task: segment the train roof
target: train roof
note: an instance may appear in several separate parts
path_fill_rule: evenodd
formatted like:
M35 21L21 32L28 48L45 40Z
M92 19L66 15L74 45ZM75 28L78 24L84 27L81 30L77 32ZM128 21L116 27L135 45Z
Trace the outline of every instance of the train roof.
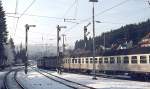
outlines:
M57 56L47 56L49 57L45 56L43 57L42 57L38 60L53 60L57 59Z

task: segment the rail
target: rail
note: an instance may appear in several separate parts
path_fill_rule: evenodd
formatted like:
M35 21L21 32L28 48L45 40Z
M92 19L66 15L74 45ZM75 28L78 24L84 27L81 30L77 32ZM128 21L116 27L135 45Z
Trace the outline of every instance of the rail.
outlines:
M48 78L60 83L67 86L72 88L75 89L95 89L97 88L90 87L76 82L65 79L52 74L44 71L43 70L39 70L35 69L32 67L31 66L32 69L38 72Z
M12 70L5 74L4 81L4 88L7 89L11 89L9 86L7 78L8 78L8 76L11 72L15 72L13 77L19 88L20 89L20 88L23 89L28 89L24 87L17 79L17 73L19 70L20 69L15 69L13 70Z

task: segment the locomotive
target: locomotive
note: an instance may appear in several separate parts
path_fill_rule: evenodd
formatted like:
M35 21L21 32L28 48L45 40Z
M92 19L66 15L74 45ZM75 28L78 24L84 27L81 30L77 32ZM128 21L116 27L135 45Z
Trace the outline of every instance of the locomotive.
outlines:
M57 59L56 61L57 57L55 56L52 56L48 57L43 57L37 60L37 67L40 68L48 69L55 70L57 66L56 63L57 65Z

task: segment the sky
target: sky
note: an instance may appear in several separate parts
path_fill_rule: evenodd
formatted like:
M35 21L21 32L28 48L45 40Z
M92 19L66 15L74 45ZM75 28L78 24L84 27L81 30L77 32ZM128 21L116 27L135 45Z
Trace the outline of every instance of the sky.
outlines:
M62 28L60 32L60 36L65 33L66 37L65 42L68 47L72 46L73 47L76 40L84 39L83 38L83 27L89 23L90 22L92 22L92 8L93 4L87 0L0 0L2 1L2 5L6 14L7 28L9 32L9 37L12 37L15 43L16 44L25 43L25 24L33 25L37 25L33 29L33 27L29 29L29 33L28 36L29 40L29 44L42 45L49 44L47 45L52 45L56 46L57 29L57 25L63 26L67 26L67 28ZM140 22L145 21L149 18L150 18L150 7L147 2L149 0L98 0L100 1L94 4L95 8L95 19L96 21L100 21L103 23L95 23L95 28L96 36L100 35L104 32L119 28L128 24L136 23ZM92 36L92 24L88 26L88 32L90 32L89 36L88 37ZM25 12L19 19L19 20L17 18L9 17L12 16L19 17L24 11L25 11ZM76 19L74 20L65 20L68 22L64 22L64 19ZM29 9L28 7L33 1L33 4L32 4ZM18 3L16 6L16 1L18 1ZM28 8L28 10L26 11L24 10ZM37 16L32 16L34 15L39 15ZM17 20L18 20L18 24L17 25ZM62 45L62 41L61 39L61 43ZM12 14L15 13L16 11L16 14Z

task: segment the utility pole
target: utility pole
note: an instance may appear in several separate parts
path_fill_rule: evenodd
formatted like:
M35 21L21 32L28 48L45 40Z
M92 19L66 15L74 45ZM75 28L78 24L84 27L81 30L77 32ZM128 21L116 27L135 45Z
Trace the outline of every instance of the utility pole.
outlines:
M60 54L59 49L59 45L60 37L59 36L60 28L58 24L57 29L57 72L59 68L59 52Z
M67 35L63 34L62 33L63 41L63 46L62 44L63 50L63 55L64 57L65 47L65 36Z
M84 47L85 51L86 49L87 43L86 45L87 40L86 31L87 33L87 28L88 27L84 26Z
M105 39L106 41L105 36L105 32L104 35L104 53L105 51L105 47L106 49L105 44L106 46Z
M26 54L25 59L25 74L27 74L28 70L27 71L28 61L28 32L30 27L35 27L35 25L30 25L26 24L25 27L26 31L25 40L25 50Z
M66 28L66 26L59 26L58 24L57 29L57 72L61 74L61 66L60 53L59 45L60 37L59 32L60 34L61 28Z
M87 27L92 23L88 23L85 27L84 25L84 48L86 51L87 41L87 35L90 33L88 32L87 34Z
M96 71L95 58L95 21L94 8L94 3L99 1L97 0L91 0L89 1L93 3L92 14L94 15L92 17L93 21L92 19L93 25L93 78L91 79L95 80L97 79L96 76Z

